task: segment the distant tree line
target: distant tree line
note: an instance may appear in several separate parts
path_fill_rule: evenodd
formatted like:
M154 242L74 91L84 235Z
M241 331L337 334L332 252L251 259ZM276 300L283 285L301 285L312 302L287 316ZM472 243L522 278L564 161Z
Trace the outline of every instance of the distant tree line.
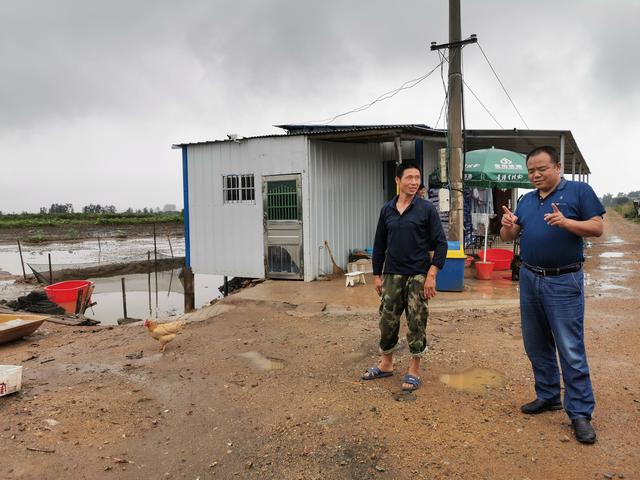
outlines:
M601 199L605 207L610 206L616 206L623 205L630 202L634 200L640 200L640 190L638 191L632 191L628 193L620 192L614 197L613 194L609 193L605 194Z
M73 205L69 203L62 204L54 203L49 207L40 207L39 212L40 215L63 215L75 213ZM112 215L118 213L116 207L113 205L90 204L82 207L81 212L87 214L100 214ZM162 210L158 207L153 207L138 209L128 208L120 213L129 214L138 214L147 215L164 212L176 212L175 206L169 204ZM3 214L0 210L0 216Z

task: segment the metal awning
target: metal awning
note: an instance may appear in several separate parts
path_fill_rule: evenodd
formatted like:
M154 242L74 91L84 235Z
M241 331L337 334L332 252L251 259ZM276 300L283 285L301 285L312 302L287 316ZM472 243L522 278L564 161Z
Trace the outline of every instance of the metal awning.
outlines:
M564 174L574 176L591 174L590 170L570 130L520 130L514 129L512 130L465 130L465 146L467 151L494 147L501 149L514 151L525 155L534 148L545 145L552 146L558 151Z

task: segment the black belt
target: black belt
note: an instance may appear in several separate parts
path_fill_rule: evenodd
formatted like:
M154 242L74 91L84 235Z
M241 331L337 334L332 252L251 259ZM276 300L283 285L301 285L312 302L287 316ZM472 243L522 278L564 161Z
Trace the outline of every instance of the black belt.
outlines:
M570 265L554 268L546 268L535 266L530 265L523 261L523 266L533 272L539 275L544 276L556 276L579 271L582 267L582 263L578 263Z

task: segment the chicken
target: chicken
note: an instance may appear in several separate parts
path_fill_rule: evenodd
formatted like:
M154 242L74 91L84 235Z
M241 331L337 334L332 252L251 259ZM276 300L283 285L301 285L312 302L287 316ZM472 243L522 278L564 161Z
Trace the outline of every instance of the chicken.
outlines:
M148 330L150 335L159 342L161 346L160 351L163 353L167 344L172 341L185 325L184 321L180 320L168 323L160 324L153 320L148 320L144 321L144 325Z

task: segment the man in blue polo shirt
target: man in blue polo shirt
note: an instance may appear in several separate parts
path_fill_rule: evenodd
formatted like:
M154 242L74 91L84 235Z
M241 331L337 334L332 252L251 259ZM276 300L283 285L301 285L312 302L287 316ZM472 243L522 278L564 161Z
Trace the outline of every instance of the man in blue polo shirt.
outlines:
M402 390L415 391L422 383L420 375L420 358L427 349L426 328L428 317L428 299L435 297L435 274L444 266L448 246L438 213L433 204L417 195L420 184L420 171L414 163L405 162L398 165L395 176L399 194L382 207L376 231L372 258L375 290L381 296L380 317L381 340L379 344L381 356L378 366L369 368L362 378L368 380L391 376L393 372L393 351L398 341L400 317L405 310L408 326L407 341L411 356L408 372L403 378ZM429 250L435 250L432 261L429 255Z
M564 408L571 420L577 440L583 443L595 443L596 434L591 423L591 416L595 405L584 344L584 316L583 237L598 237L602 235L605 209L590 186L586 183L569 181L562 178L557 152L554 148L544 146L532 150L527 156L528 178L537 189L526 194L519 203L514 215L505 206L500 235L503 240L513 240L521 234L520 306L524 346L532 365L535 379L536 400L521 406L522 413L533 414ZM565 389L563 406L560 397L560 380L556 351L559 357Z

